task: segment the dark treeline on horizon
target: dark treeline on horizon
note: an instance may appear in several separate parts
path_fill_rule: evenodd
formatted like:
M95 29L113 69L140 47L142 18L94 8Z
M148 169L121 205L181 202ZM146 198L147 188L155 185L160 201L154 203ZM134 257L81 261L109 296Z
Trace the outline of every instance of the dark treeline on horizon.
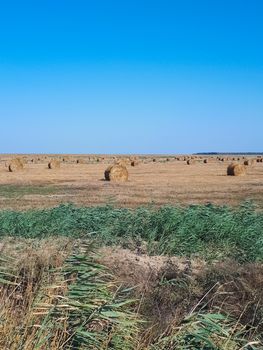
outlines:
M263 152L199 152L197 153L193 153L196 155L263 155Z

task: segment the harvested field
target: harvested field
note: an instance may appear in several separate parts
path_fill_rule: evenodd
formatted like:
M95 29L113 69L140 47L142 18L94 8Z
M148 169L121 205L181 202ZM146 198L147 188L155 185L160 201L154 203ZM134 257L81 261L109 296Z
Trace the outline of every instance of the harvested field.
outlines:
M217 204L227 204L236 205L245 200L252 199L263 208L263 163L257 162L252 166L246 167L246 175L241 177L226 176L227 167L233 160L222 162L214 158L206 158L195 159L194 165L188 166L182 156L180 161L171 156L169 162L166 161L167 157L155 157L153 162L153 157L140 157L140 164L134 167L127 164L130 179L124 183L113 183L104 180L104 170L115 162L118 157L108 156L99 157L81 156L85 164L75 163L79 156L60 156L67 161L62 162L60 169L47 169L46 160L47 156L35 157L43 160L36 163L27 163L24 168L18 172L9 173L4 164L12 158L8 155L0 157L0 187L5 186L6 196L0 188L0 208L26 209L31 208L51 207L61 203L72 202L78 205L95 205L109 203L119 206L135 207L139 205L152 204L158 205L169 204L187 204L211 202ZM19 195L10 197L7 190L8 186L14 186L23 188L23 194L18 191ZM44 187L53 188L52 193L39 193L35 190L32 195L32 188ZM204 159L209 159L206 165ZM33 157L25 156L29 159Z

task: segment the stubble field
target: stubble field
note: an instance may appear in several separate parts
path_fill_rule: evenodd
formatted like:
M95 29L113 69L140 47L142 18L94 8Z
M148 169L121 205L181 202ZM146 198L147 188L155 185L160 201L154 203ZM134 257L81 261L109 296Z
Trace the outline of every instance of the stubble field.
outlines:
M100 157L98 161L87 156L82 156L83 164L77 164L76 160L80 158L76 156L68 156L58 169L48 169L48 162L49 156L42 156L40 160L35 160L31 163L32 156L24 156L27 161L22 170L10 173L5 165L12 157L7 155L0 158L0 208L17 209L52 207L62 203L71 202L77 205L91 205L112 204L118 206L133 207L150 204L160 205L167 204L204 204L208 203L237 205L246 200L252 200L262 208L263 202L263 163L257 162L246 168L246 176L226 176L226 170L230 160L221 161L214 158L208 158L208 164L203 163L204 157L196 160L194 164L187 165L185 160L178 161L173 157L159 157L155 156L143 157L135 167L127 163L129 178L128 182L118 183L109 182L104 180L104 172L108 165L114 162L113 157ZM239 162L244 162L242 157Z

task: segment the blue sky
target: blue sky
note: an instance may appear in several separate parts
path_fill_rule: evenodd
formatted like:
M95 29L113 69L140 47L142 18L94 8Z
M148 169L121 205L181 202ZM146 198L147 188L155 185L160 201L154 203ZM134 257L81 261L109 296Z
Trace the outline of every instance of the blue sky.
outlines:
M0 1L0 112L1 124L0 153L40 153L188 153L204 151L263 151L263 2L259 0L220 0L122 1L106 0L94 1L74 0Z

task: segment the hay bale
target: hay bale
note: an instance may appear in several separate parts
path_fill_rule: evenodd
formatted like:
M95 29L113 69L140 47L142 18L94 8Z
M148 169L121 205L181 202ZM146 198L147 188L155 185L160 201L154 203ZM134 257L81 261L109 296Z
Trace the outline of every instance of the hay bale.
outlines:
M104 171L105 180L110 181L119 182L123 182L128 180L128 172L127 168L123 165L117 164L115 164L110 166Z
M63 156L62 161L62 162L66 162L70 161L70 157L68 156Z
M187 165L191 165L195 163L195 160L193 159L189 159L186 161Z
M208 163L208 159L204 159L203 162L203 163L207 164Z
M56 169L60 168L60 161L56 159L51 160L48 164L48 169Z
M139 160L138 157L130 157L129 162L130 160L130 165L133 166L137 166L139 164Z
M254 164L254 160L252 159L247 159L244 161L244 165L247 166L249 166Z
M234 163L232 163L228 166L227 171L227 175L230 176L241 176L246 174L246 169L244 165L242 164Z
M24 167L24 163L22 159L20 158L16 158L14 159L13 159L9 162L8 167L8 171L11 172L22 170Z
M154 162L156 162L156 159L154 158L151 160Z
M78 164L84 164L84 162L85 164L84 159L77 159L76 162Z

